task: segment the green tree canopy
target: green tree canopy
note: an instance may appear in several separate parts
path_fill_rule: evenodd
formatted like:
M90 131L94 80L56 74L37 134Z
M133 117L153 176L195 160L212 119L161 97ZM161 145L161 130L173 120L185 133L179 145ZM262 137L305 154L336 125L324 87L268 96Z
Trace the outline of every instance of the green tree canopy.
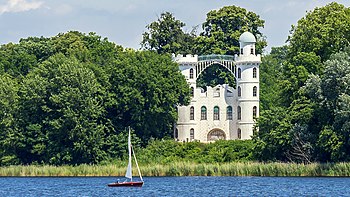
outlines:
M218 10L214 10L210 11L207 15L206 21L202 25L204 32L200 33L200 36L196 37L196 46L195 46L197 54L201 55L204 54L229 54L227 55L239 54L239 39L240 35L246 31L253 33L257 39L256 47L257 53L262 53L264 48L267 44L267 43L263 35L258 28L264 27L264 20L261 20L259 16L253 12L247 10L236 6L226 6Z
M290 56L292 57L297 56L300 52L313 53L321 58L321 62L328 60L331 54L338 52L348 46L349 46L350 36L350 9L340 4L333 2L323 7L317 8L307 13L306 16L299 20L296 26L292 26L291 33L288 39L290 46ZM313 74L319 74L318 72Z
M192 53L192 47L194 36L194 30L190 33L183 32L183 28L186 24L177 19L169 12L164 12L157 20L146 26L148 31L143 33L143 39L141 43L141 48L150 50L154 50L161 54L167 53L172 54L172 53L177 54L188 54Z

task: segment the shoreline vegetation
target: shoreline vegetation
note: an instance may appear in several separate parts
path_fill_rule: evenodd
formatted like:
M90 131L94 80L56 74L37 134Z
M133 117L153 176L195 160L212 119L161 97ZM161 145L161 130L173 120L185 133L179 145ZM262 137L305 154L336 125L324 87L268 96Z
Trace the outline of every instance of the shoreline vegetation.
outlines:
M315 176L332 176L339 177L350 176L350 163L314 163L308 164L286 163L272 162L274 163L244 162L221 163L211 164L201 164L186 162L175 163L162 165L154 164L140 165L142 176L283 176ZM0 176L5 177L10 177L14 176L19 177L41 177L60 176L64 177L85 176L124 176L126 167L120 167L116 165L92 165L82 164L84 165L72 166L31 165L25 166L20 165L14 166L0 167Z

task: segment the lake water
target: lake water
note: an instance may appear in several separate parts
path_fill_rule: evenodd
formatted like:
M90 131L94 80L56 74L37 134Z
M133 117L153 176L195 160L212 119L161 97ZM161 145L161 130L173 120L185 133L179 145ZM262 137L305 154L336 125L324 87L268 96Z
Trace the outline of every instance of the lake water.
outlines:
M178 197L183 196L276 196L350 196L350 178L304 177L144 177L145 185L141 188L113 188L107 187L108 183L113 182L118 178L112 177L63 177L59 178L53 177L49 177L45 178L41 177L32 178L8 177L0 177L0 196L19 196L27 196L116 196L174 196Z

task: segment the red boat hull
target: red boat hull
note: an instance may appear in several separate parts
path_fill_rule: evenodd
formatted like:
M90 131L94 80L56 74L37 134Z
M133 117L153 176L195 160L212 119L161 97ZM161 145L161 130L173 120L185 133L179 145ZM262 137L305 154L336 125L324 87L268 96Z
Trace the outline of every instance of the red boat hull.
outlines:
M142 187L144 182L114 182L116 183L111 183L107 185L110 187Z

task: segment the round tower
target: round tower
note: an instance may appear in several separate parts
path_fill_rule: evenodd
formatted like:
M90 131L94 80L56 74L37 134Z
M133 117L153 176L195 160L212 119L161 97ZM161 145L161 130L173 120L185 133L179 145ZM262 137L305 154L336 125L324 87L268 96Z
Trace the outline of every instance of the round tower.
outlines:
M236 63L237 69L236 73L237 85L237 136L238 139L250 139L253 134L253 129L255 122L255 118L259 116L259 66L261 62L261 56L255 54L255 48L256 38L252 33L248 32L244 32L239 38L240 46L240 55L236 59Z
M190 141L194 140L194 132L197 131L197 123L199 119L198 112L199 109L195 106L194 98L196 93L196 88L197 72L196 68L198 60L198 55L176 55L178 56L173 56L173 60L179 64L179 68L181 72L184 76L191 90L191 98L192 96L191 103L187 106L177 106L178 112L178 119L176 127L174 132L174 136L176 140L186 141Z

